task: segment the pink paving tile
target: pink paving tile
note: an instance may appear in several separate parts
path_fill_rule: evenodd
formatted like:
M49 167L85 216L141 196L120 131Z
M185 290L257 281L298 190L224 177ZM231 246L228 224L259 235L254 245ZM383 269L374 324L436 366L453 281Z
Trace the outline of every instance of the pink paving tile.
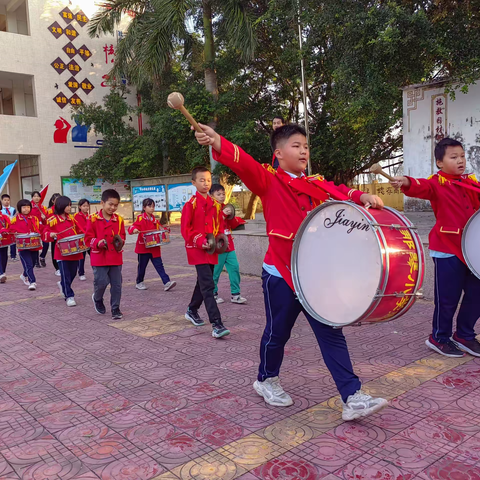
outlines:
M109 413L104 416L99 418L99 420L113 430L120 432L122 431L140 424L155 420L159 417L156 415L144 409L137 405L132 406L132 407L112 413Z
M440 410L426 418L425 421L434 425L443 425L450 427L458 432L461 432L467 435L474 435L480 432L480 419L477 412L467 412L458 408L455 404L454 406L445 408Z
M94 418L84 410L77 406L75 406L70 408L64 409L42 418L38 418L38 422L44 426L49 432L54 433L64 430L67 428L86 423Z
M182 432L172 425L160 419L156 419L132 427L126 430L122 431L122 435L138 448L144 450L149 447L153 448L157 445L169 439L178 435Z
M57 401L43 400L25 405L25 409L31 416L37 420L61 412L61 411L71 409L77 407L71 400L66 397L60 398Z
M192 432L199 427L208 423L221 421L222 417L206 409L196 406L194 407L188 407L174 413L164 416L163 419L181 430L187 432Z
M48 436L48 433L41 424L36 421L29 415L25 412L21 413L15 412L3 412L0 415L0 446L1 448L14 446L43 437Z
M378 459L368 454L366 454L354 460L346 466L335 472L335 475L344 480L412 480L416 477L414 473L403 470L387 461Z
M322 435L291 450L291 454L299 457L320 467L324 470L333 473L340 468L350 463L355 459L359 457L363 454L362 450L356 448L329 435Z
M454 458L465 463L475 464L480 463L480 435L476 434L478 435L469 438L461 444L456 446L447 456Z
M373 425L363 425L358 422L345 422L328 432L327 434L341 441L367 452L385 442L390 438L394 436L394 433Z
M251 432L238 425L226 419L222 419L199 426L192 434L193 437L207 445L211 446L214 448L218 448L242 438Z
M213 448L199 441L186 433L179 433L171 437L166 438L166 440L151 447L146 449L145 453L156 460L161 465L168 469L172 469L199 457L213 450Z
M140 453L130 458L123 458L116 460L104 467L100 467L95 470L95 473L103 480L149 480L165 472L165 469L149 456L142 453Z
M286 480L324 480L330 475L328 471L311 462L297 456L293 455L289 452L256 468L251 472L257 479L266 480L275 480L279 479Z
M476 480L480 478L480 466L467 463L449 456L446 456L427 468L416 477L422 480Z
M183 396L177 394L173 392L171 393L166 392L164 393L156 393L154 398L141 404L144 409L148 411L157 415L163 415L174 412L180 410L184 408L190 404L189 400Z
M397 409L390 406L375 415L360 420L359 423L368 426L377 426L383 429L394 433L398 433L415 424L421 420L421 418L417 417L406 411Z

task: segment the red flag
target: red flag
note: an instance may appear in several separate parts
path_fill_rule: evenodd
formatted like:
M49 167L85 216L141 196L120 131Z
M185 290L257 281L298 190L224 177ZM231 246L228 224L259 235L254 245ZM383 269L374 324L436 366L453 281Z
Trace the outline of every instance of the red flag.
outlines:
M41 201L40 199L39 205L43 204L44 201L48 191L49 184L48 184L40 191Z

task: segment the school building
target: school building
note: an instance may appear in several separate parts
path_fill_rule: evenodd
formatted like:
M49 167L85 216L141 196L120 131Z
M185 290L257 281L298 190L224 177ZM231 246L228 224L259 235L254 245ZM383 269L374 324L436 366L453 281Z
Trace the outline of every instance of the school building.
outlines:
M103 141L91 129L72 118L72 106L95 102L101 103L104 96L109 93L108 74L113 64L118 43L122 38L122 30L117 31L115 35L90 38L87 32L90 20L95 14L97 8L95 0L0 0L0 175L5 165L18 161L3 192L9 193L14 202L23 197L30 198L31 192L49 184L48 196L55 192L62 192L62 177L68 177L71 165L93 154ZM141 128L141 119L133 117L128 119L134 128ZM133 93L127 96L129 103L136 104L137 99Z

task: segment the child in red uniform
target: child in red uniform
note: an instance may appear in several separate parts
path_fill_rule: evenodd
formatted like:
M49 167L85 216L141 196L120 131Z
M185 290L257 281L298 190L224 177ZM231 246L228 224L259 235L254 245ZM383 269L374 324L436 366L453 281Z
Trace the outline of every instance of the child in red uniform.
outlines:
M9 246L2 247L0 244L0 283L5 283L7 279L6 275L6 271L8 259L8 252ZM3 235L4 241L6 241L10 226L10 217L1 213L0 210L0 242Z
M430 255L433 259L435 266L435 305L432 334L426 341L427 346L438 353L450 357L461 357L465 352L480 358L480 345L475 338L475 325L480 315L480 280L470 270L466 264L462 252L461 243L463 230L469 219L480 207L480 194L461 185L480 187L474 176L464 174L466 166L465 153L461 143L446 137L435 146L435 158L439 172L428 179L417 179L410 177L397 177L392 185L400 187L407 196L430 200L436 219L436 223L429 236ZM457 330L452 337L453 319L463 292L465 292L457 318Z
M35 217L39 220L40 229L42 229L46 223L47 215L47 210L45 206L41 203L41 193L35 190L32 194L32 198L31 203L32 207L31 212L31 216ZM35 251L35 267L40 268L39 256L39 252ZM48 250L48 243L47 248Z
M137 217L137 219L128 229L128 234L138 234L135 251L138 255L138 266L136 284L136 288L140 290L146 290L147 286L143 283L147 265L151 261L164 284L164 291L168 291L176 286L176 282L171 280L165 271L161 255L161 246L148 248L145 245L145 241L142 232L149 232L159 230L162 228L159 221L154 217L155 203L153 199L148 198L143 200L143 213Z
M114 189L104 190L101 199L101 211L91 215L88 220L85 241L91 250L91 263L94 275L94 293L92 297L96 312L104 315L106 311L103 298L106 289L110 283L112 319L117 320L121 319L123 315L120 310L120 305L122 286L123 251L117 251L114 247L114 236L119 235L124 243L126 238L123 218L115 213L120 201L120 196Z
M42 233L42 237L45 242L56 242L52 249L54 252L54 258L58 263L61 274L61 281L57 282L60 290L66 301L68 307L76 306L73 290L71 286L77 274L79 260L83 258L83 254L79 252L73 255L63 256L58 245L58 240L82 233L84 233L76 222L71 214L71 199L65 196L61 196L57 198L55 205L55 213L47 219L47 223Z
M220 204L207 195L212 185L211 174L205 167L196 167L192 172L192 184L197 188L197 193L185 205L182 211L181 224L181 232L184 239L187 253L188 263L196 266L197 280L193 295L185 316L194 326L201 326L205 324L197 312L203 302L204 302L212 328L212 337L220 338L230 333L222 323L221 315L214 297L214 287L213 274L214 266L218 261L217 253L209 254L205 251L209 246L205 235L210 234L216 235L223 230L223 212Z
M332 375L343 401L342 418L347 421L366 416L376 412L385 407L388 403L385 399L372 397L362 392L360 379L354 374L345 338L341 329L335 329L314 319L303 309L294 292L290 262L293 243L297 231L308 212L331 196L344 199L349 198L358 203L381 208L383 204L379 198L344 186L337 187L331 182L327 182L321 177L306 178L304 172L308 163L309 153L305 130L297 125L287 125L276 129L272 135L272 147L280 165L276 171L269 165L262 166L237 146L217 134L212 128L200 125L204 132L195 134L200 145L212 145L214 158L234 171L252 192L261 197L269 240L269 247L266 256L262 275L267 322L261 343L261 359L257 381L253 384L255 391L271 405L280 406L291 406L293 401L280 385L278 376L283 359L285 345L290 337L292 329L299 314L303 311L316 337L326 365Z
M90 202L86 199L81 199L78 203L79 212L75 213L74 218L76 222L79 226L81 228L82 232L86 232L87 222L89 217L90 211ZM86 281L85 270L85 262L87 251L82 254L83 258L79 260L78 273L80 281ZM87 252L90 254L90 251Z
M56 276L60 276L60 272L58 264L54 257L55 245L55 241L51 243L47 242L43 242L43 247L39 257L39 262L41 267L46 267L46 257L50 244L51 246L51 253L52 263L54 267ZM51 197L49 201L48 207L46 210L45 218L46 216L45 224L48 219L54 215L55 203L57 199L61 196L59 193L54 193Z
M24 198L17 203L17 215L12 219L10 229L11 233L22 234L34 233L41 234L41 229L38 217L31 215L32 207L32 203ZM20 278L28 288L30 290L36 290L36 278L34 272L34 267L35 261L38 255L38 251L42 249L40 245L37 249L27 250L20 250L19 254L23 267L23 273Z
M231 298L231 303L242 304L247 303L247 299L241 296L240 291L240 282L241 280L238 259L235 250L234 240L231 232L240 225L246 223L244 220L238 217L235 217L231 220L224 219L225 228L224 232L228 239L228 248L226 252L218 255L218 263L214 268L214 279L215 287L214 294L217 304L224 303L224 300L218 296L218 282L224 267L226 267L230 282ZM211 186L210 195L225 208L224 204L226 196L224 187L220 184L215 184Z

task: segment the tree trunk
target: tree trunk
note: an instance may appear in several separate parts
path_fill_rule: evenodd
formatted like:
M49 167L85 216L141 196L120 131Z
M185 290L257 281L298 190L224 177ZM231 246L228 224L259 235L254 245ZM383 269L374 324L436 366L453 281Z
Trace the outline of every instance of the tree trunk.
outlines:
M221 185L224 187L226 195L225 202L225 203L229 203L233 191L234 185L227 184L227 175L223 174L224 175L221 175L219 180Z
M247 207L247 211L245 212L244 219L247 220L251 220L255 219L255 216L258 203L260 199L258 196L252 193Z
M207 91L212 94L215 100L218 100L218 90L217 75L215 67L215 48L212 24L212 9L210 0L203 0L203 21L205 44L204 49L205 65L206 63L205 74L205 86Z

